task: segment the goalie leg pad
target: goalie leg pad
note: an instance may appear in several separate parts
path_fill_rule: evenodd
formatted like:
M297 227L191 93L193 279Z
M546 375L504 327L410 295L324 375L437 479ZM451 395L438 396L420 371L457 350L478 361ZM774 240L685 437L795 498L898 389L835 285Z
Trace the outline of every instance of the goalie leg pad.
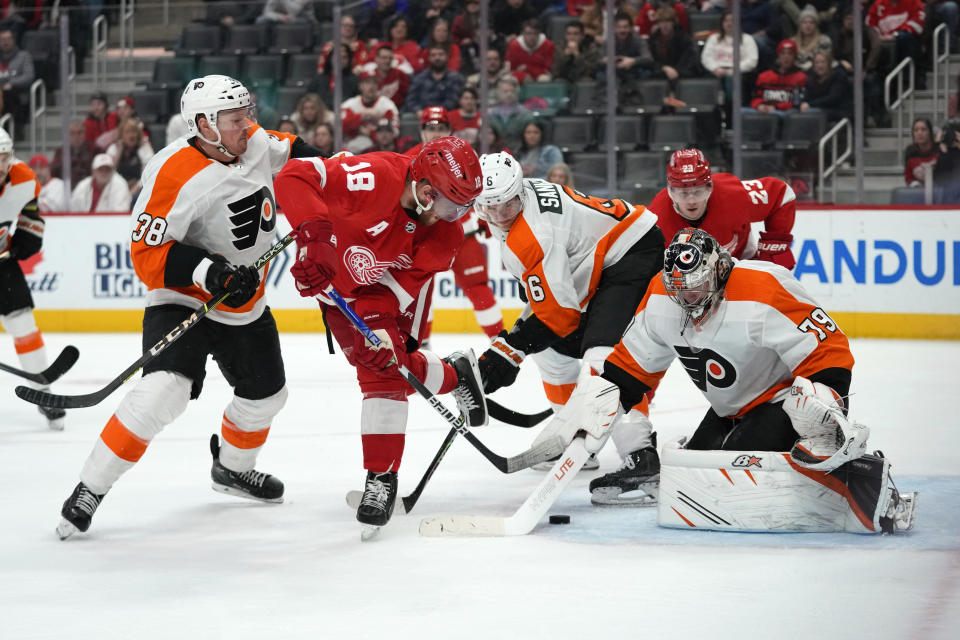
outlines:
M593 453L599 451L610 434L610 427L617 416L619 407L619 390L617 386L598 376L592 375L587 367L581 373L577 385L570 399L541 432L535 440L533 446L558 436L565 445L569 444L579 432L583 431L585 435L584 445L588 452Z

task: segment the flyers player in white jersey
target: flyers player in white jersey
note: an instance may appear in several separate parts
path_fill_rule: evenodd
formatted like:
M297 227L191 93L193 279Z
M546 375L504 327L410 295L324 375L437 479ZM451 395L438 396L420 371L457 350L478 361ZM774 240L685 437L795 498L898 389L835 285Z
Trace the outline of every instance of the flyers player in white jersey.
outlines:
M791 270L795 265L795 258L791 251L792 233L796 210L796 197L791 187L777 178L767 177L744 181L729 173L711 174L710 166L702 152L696 149L683 149L673 153L666 168L668 186L655 196L648 208L658 215L658 225L669 240L681 229L687 227L700 228L712 235L732 257L770 261ZM759 240L751 234L751 223L764 222L764 230L759 233Z
M655 388L671 363L678 358L711 407L685 446L686 450L762 451L789 452L794 464L804 470L796 472L819 483L814 492L823 492L823 487L848 496L849 506L865 529L873 532L884 517L891 526L900 507L896 490L889 488L888 465L881 456L862 455L866 442L865 428L849 424L843 400L848 394L854 360L846 337L837 325L786 269L765 261L736 261L707 232L689 227L677 232L665 253L663 271L650 284L630 326L603 365L602 376L618 386L624 411Z
M361 429L364 468L368 471L363 495L356 518L367 527L383 527L391 517L396 496L398 472L404 449L409 396L413 391L394 364L401 363L435 395L452 392L472 427L488 421L474 354L457 352L444 360L420 347L431 301L429 294L434 274L449 269L464 234L459 220L470 210L481 186L478 157L467 143L457 138L445 137L426 143L415 159L403 154L378 152L349 157L303 159L288 163L275 180L279 203L292 226L298 230L298 258L291 270L301 295L320 299L326 326L355 370L362 394ZM373 347L323 292L332 285L382 341L379 348Z
M481 157L484 189L478 200L478 211L500 241L504 267L522 282L529 305L513 328L497 337L478 362L487 394L514 383L524 359L531 354L538 367L548 399L556 411L568 402L582 368L592 365L597 369L622 335L649 282L661 268L663 240L654 214L622 200L591 197L546 181L523 178L520 163L506 151ZM625 463L625 474L598 479L596 495L612 493L619 498L623 482L641 482L657 458L645 401L638 400L637 407L621 418L613 430L613 439Z
M316 156L318 151L295 136L263 130L251 121L251 95L241 83L227 76L212 75L192 80L183 91L181 113L190 134L173 142L151 158L142 175L143 188L132 213L131 254L136 273L148 288L143 324L143 348L150 348L210 298L228 292L222 305L210 311L200 324L144 366L142 377L125 397L101 433L79 476L81 481L63 505L60 538L88 529L95 509L116 480L139 460L154 437L185 410L189 400L200 396L208 356L212 355L235 393L222 416L222 443L215 434L211 440L213 488L224 493L269 502L282 502L284 486L277 478L254 470L256 458L267 437L273 419L285 403L287 390L276 324L264 298L265 267L262 274L249 266L273 245L276 216L273 178L292 155Z
M0 128L0 323L13 339L16 352L23 370L33 373L43 371L49 365L42 335L36 325L33 313L33 299L19 262L36 254L41 250L45 224L39 213L37 200L41 188L34 173L27 164L14 157L13 142L6 130ZM49 428L60 431L64 428L65 410L57 408L39 407L40 413L46 418Z

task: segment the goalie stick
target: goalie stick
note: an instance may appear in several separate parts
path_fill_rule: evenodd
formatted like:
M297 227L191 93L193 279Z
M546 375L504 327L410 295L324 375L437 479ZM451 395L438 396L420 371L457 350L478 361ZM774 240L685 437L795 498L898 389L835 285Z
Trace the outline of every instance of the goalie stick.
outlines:
M584 437L578 436L573 440L534 491L512 516L506 517L484 516L441 516L422 519L419 528L419 533L423 536L431 537L448 536L503 536L524 535L530 533L582 467L590 455L584 445Z
M402 364L396 363L399 371L412 387L423 396L434 409L458 432L502 473L513 473L554 457L562 451L559 437L547 440L539 445L513 457L503 457L492 451L465 427L463 416L457 417ZM370 329L333 287L329 285L323 293L330 298L365 338L375 346L381 345L380 338Z
M31 373L0 363L0 369L39 384L46 385L51 383L58 379L72 367L78 359L79 353L76 347L69 345L63 349L51 365L44 370L38 373Z
M210 299L148 350L137 360L104 387L92 393L80 395L57 395L23 386L17 386L15 390L16 395L26 401L40 406L67 409L90 407L99 403L111 394L145 365L200 322L205 316L228 297L229 293L223 293ZM283 251L296 237L296 232L290 232L255 261L252 266L258 270Z

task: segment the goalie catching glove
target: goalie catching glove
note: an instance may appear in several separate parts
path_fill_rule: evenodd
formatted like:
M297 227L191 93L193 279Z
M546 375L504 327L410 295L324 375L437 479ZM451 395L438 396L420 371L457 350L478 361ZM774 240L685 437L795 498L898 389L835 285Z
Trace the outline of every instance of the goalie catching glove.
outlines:
M611 432L611 427L618 415L620 396L619 388L614 384L594 374L589 367L584 367L580 374L577 384L570 398L564 406L545 427L533 442L533 447L558 436L566 447L578 433L584 432L584 447L591 453L598 452L603 446Z
M789 389L783 392L783 408L789 417L794 428L800 437L790 452L791 458L798 464L807 468L830 472L846 462L862 457L865 452L869 430L865 425L851 423L843 412L843 400L827 385L797 376Z

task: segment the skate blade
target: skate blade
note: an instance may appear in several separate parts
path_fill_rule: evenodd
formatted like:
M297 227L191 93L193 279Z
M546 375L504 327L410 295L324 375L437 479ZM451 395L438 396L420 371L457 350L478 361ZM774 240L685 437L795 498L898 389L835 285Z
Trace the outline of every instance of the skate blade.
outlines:
M377 536L382 526L373 525L361 524L361 541L364 542L369 541Z
M900 499L903 506L903 511L898 512L895 517L895 525L897 531L908 531L913 528L918 504L918 492L900 493Z
M56 532L60 539L61 540L65 540L80 530L77 527L64 518L63 517L56 528Z
M211 488L215 491L232 496L260 502L278 504L284 502L283 495L277 498L271 499L262 498L254 496L246 492L227 486L215 483L212 483Z
M636 507L653 506L658 503L658 487L639 488L635 490L626 492L619 492L617 488L609 487L611 488L599 488L591 493L591 503L600 506L623 506Z

